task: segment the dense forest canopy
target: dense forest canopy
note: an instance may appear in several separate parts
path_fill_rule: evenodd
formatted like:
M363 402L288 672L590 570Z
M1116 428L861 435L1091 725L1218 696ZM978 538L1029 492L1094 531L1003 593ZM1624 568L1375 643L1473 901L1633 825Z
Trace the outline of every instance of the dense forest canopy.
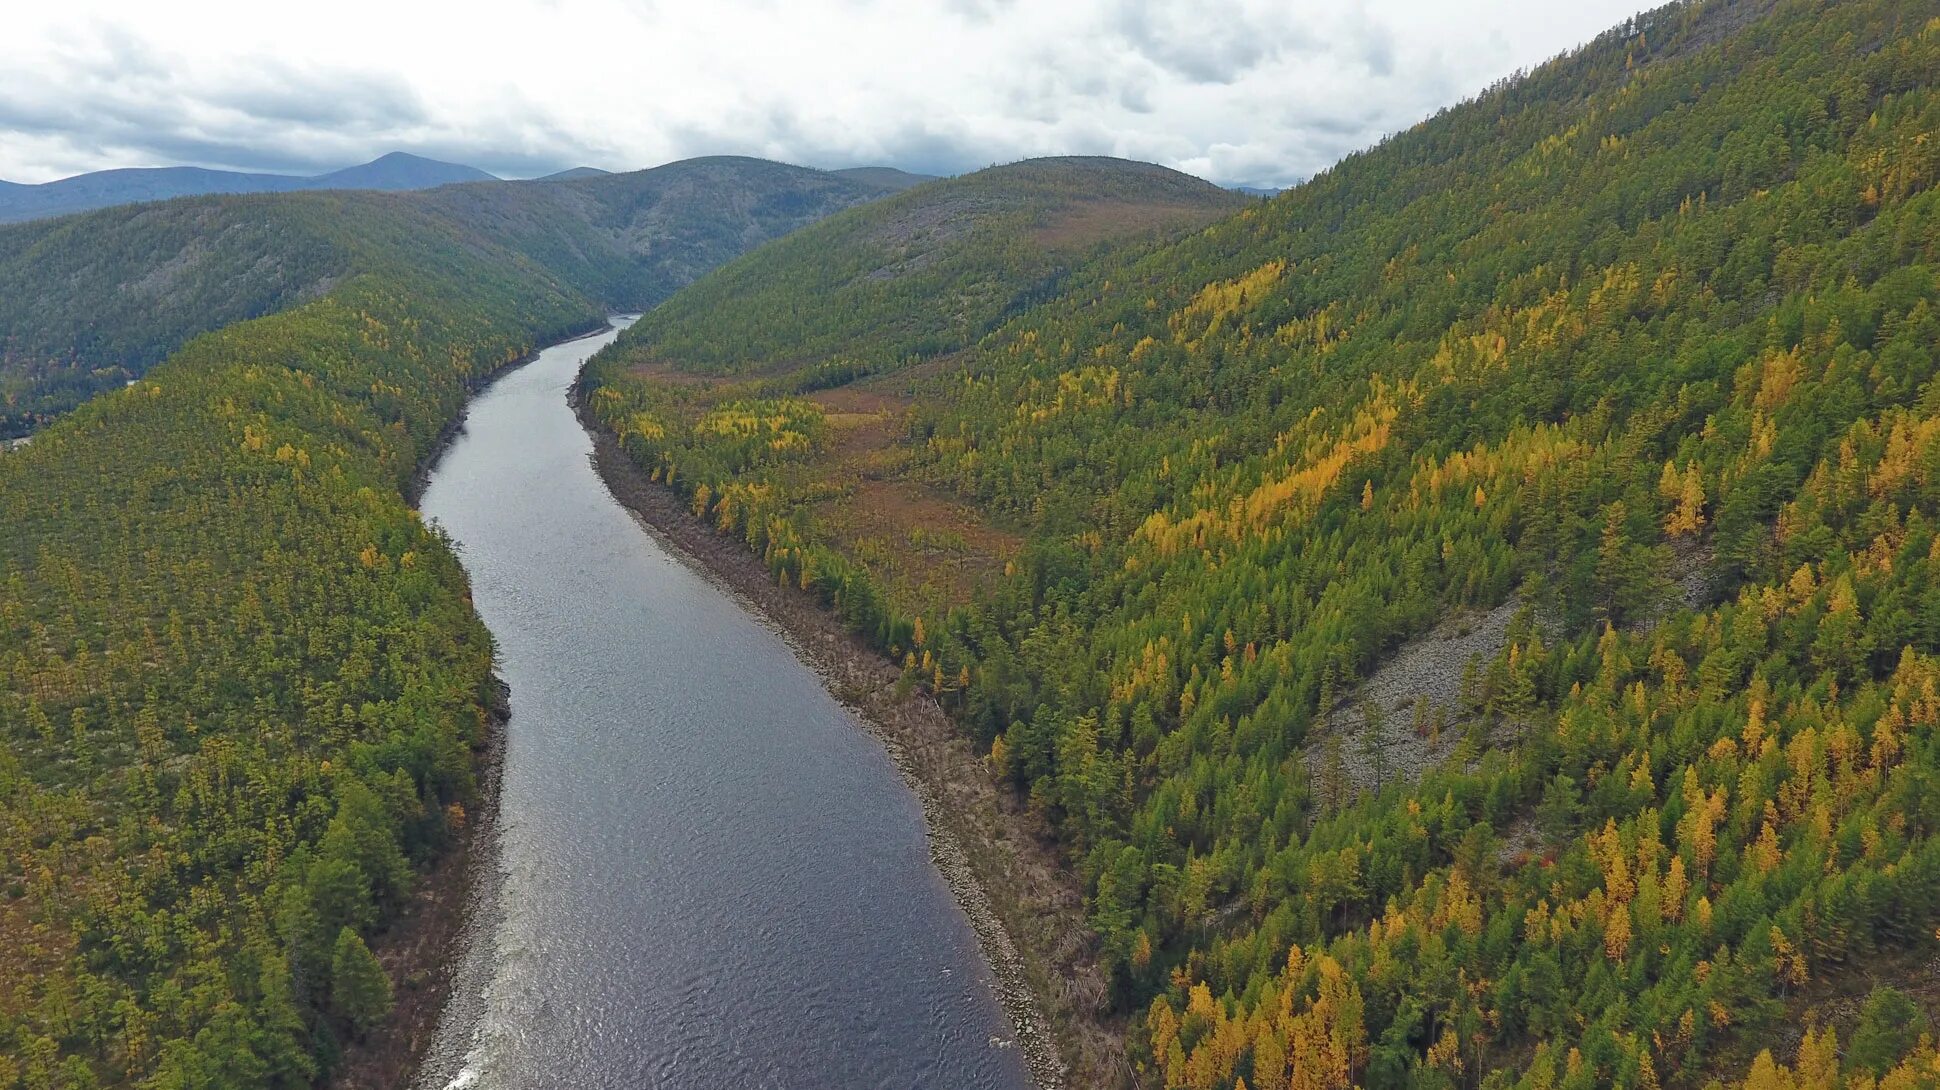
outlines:
M989 747L991 766L1053 822L1083 879L1114 1006L1135 1013L1131 1066L1165 1087L1568 1087L1933 1085L1940 1059L1919 1031L1940 1004L1929 977L1940 914L1940 440L1940 6L1928 0L1673 3L1344 161L1313 181L1180 239L1104 249L971 348L888 376L801 368L888 330L923 330L968 267L907 302L873 288L865 261L812 284L789 240L756 252L680 295L596 367L590 404L635 459L904 663ZM941 587L911 568L984 556L978 579ZM858 417L890 421L894 436L857 458ZM854 497L893 514L855 531ZM938 347L894 334L892 356ZM863 212L818 229L832 245Z
M14 349L65 343L80 361L99 351L145 374L81 405L0 463L0 1090L137 1085L162 1090L313 1086L391 1008L392 980L371 950L407 901L420 870L453 842L478 800L476 764L494 694L491 637L472 611L465 576L442 534L421 522L405 495L476 384L542 342L597 325L609 300L648 302L762 239L874 193L823 173L748 160L700 160L677 169L550 184L462 187L408 197L361 193L198 199L102 212L0 231ZM152 371L131 362L170 352Z
M330 291L351 270L405 271L433 245L450 250L506 245L544 264L552 276L613 307L646 308L734 255L834 212L890 191L874 181L754 159L711 156L643 171L543 182L486 182L412 193L338 192L188 198L0 227L0 438L29 432L94 394L137 378L192 336L308 302Z

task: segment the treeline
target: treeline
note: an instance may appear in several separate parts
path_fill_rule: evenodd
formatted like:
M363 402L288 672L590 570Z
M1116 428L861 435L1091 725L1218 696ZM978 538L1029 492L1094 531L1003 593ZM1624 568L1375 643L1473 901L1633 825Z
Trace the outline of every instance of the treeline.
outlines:
M970 607L884 631L991 750L992 766L1057 824L1083 877L1116 1004L1138 1016L1129 1059L1152 1082L1181 1087L1622 1086L1926 1084L1934 1075L1931 1049L1835 1010L1878 978L1906 984L1868 1007L1932 1006L1921 978L1940 919L1940 593L1940 196L1940 9L1930 2L1712 3L1671 5L1344 162L1308 184L1174 244L1105 254L929 383L906 443L913 478L949 488L1031 535L1010 579ZM1364 678L1442 618L1514 597L1529 607L1499 649L1467 665L1460 699L1365 739L1340 739ZM779 527L813 530L774 467L819 453L811 447L708 468L710 497L760 493L771 562ZM1418 733L1461 737L1454 760L1358 794L1326 780L1342 741L1374 763ZM682 397L612 375L614 407ZM1798 1050L1769 1046L1800 1021L1813 1030Z

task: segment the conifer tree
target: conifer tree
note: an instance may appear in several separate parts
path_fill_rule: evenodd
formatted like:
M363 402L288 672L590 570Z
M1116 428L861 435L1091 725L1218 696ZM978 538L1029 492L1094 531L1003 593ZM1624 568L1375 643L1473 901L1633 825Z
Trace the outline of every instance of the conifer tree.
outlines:
M332 953L330 997L333 1009L360 1037L388 1014L393 1002L392 986L388 976L361 937L348 926L339 931Z

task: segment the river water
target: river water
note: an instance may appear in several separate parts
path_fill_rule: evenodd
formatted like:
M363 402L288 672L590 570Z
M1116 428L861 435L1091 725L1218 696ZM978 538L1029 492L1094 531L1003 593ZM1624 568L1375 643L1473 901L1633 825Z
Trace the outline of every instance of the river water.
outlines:
M534 362L504 376L473 402L464 431L435 467L421 509L454 536L512 691L499 817L500 877L474 934L422 1086L494 1089L667 1087L1018 1088L1030 1083L969 924L929 860L921 808L883 752L769 627L671 554L614 501L589 464L591 445L565 398L582 361L616 334L611 331L544 350Z

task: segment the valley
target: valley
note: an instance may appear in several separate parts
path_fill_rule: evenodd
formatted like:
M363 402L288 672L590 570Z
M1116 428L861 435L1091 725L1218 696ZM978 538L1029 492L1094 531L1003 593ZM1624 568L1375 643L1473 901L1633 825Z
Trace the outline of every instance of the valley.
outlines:
M934 177L882 166L820 171L736 155L431 188L192 195L0 226L0 441L0 536L0 1089L707 1085L1367 1090L1899 1090L1940 1081L1940 140L1940 1L1681 0L1637 16L1263 198L1128 158L1055 154Z

